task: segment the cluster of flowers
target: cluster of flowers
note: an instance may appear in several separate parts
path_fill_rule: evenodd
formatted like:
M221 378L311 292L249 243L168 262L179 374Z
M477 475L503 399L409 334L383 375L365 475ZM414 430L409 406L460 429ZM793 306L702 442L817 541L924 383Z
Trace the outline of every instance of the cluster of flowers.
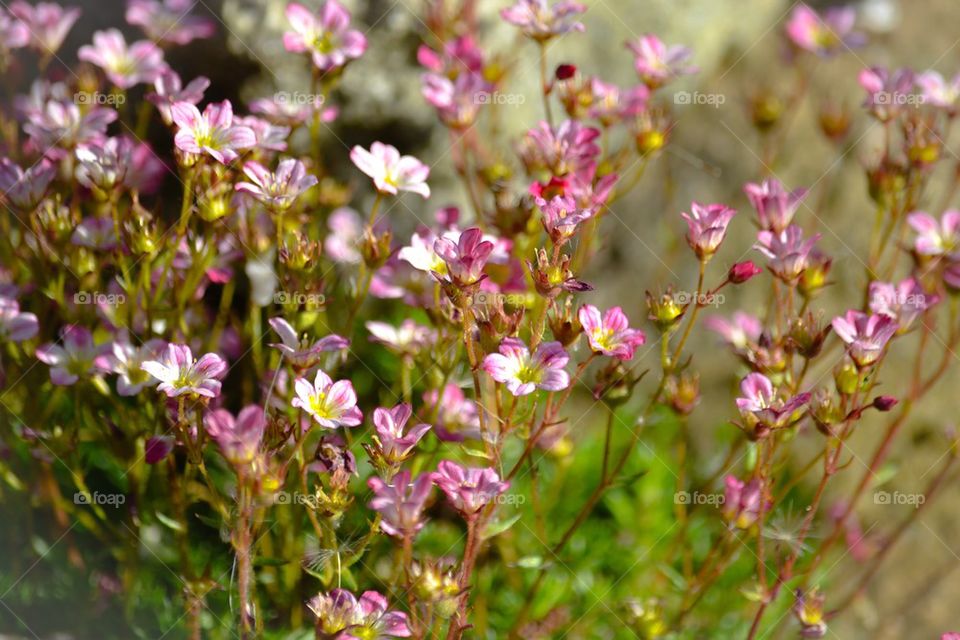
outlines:
M215 25L181 0L131 0L126 18L149 38L129 44L116 28L98 32L77 54L84 67L68 81L41 78L16 99L13 132L0 163L0 188L7 209L0 276L0 380L16 414L55 416L56 429L17 427L1 436L61 458L86 492L77 440L113 438L93 415L128 424L115 430L137 453L123 465L167 475L178 540L184 548L192 530L184 504L203 503L220 519L237 562L238 627L244 638L260 633L271 622L254 563L266 515L287 488L302 492L292 531L336 552L336 562L282 579L293 594L319 579L324 589L307 603L320 638L434 637L445 624L448 638L460 638L471 625L471 596L486 542L517 521L501 514L502 497L535 467L535 450L559 452L570 442L567 403L579 385L613 417L638 396L645 333L619 306L603 309L587 302L586 267L597 250L600 224L669 141L672 124L663 88L695 71L689 50L647 34L628 44L638 84L624 89L564 63L548 74L547 43L584 30L581 3L520 0L499 15L540 51L543 118L521 136L515 169L477 130L506 79L504 69L482 49L475 24L465 17L433 16L452 37L418 50L424 98L454 140L456 170L470 199L471 216L446 206L399 243L389 211L408 194L430 199L430 166L382 141L350 149L348 158L373 186L367 216L350 207L352 189L326 172L323 129L339 115L327 100L352 61L363 56L369 43L337 0L326 0L317 12L290 2L283 48L308 60L318 99L303 104L267 97L248 104L251 115L236 115L231 101L201 105L210 82L201 76L186 82L165 62L165 50L213 35ZM960 99L960 79L875 68L860 74L867 112L888 131L887 146L867 174L878 210L864 302L825 323L809 306L829 282L832 260L798 218L808 190L789 190L774 176L743 187L759 227L754 248L770 275L771 291L765 319L742 311L705 320L742 362L737 444L754 452L742 475L721 468L725 490L717 543L695 572L690 558L664 560L687 568L686 590L668 601L675 614L668 623L660 602L634 606L631 621L648 638L681 626L736 552L734 541L756 546L757 612L748 619L751 639L783 586L800 576L794 610L805 638L826 635L825 597L809 581L827 549L857 526L854 509L913 405L941 379L960 334L955 311L960 282L960 211L948 210L938 219L916 208ZM647 293L648 319L660 345L660 381L650 392L639 422L662 409L685 421L700 401L699 377L683 353L706 300L765 273L754 261L736 262L708 287L709 269L738 213L727 204L693 202L681 218L699 272L695 297ZM891 412L898 399L872 393L892 345L911 330L924 336L908 398L854 495L834 514L832 531L809 559L804 544L851 433L868 409ZM823 476L792 545L775 549L763 544L768 516L781 506L785 449L809 423L822 433ZM34 48L45 70L77 19L79 10L14 2L0 17L4 65L17 48ZM862 44L849 9L818 13L799 4L785 27L795 54L833 55ZM617 453L608 428L598 485L550 549L558 557L605 493L622 479L640 434ZM430 513L463 525L467 541L458 560L415 552ZM551 565L542 563L525 589L510 637L549 633L549 617L532 621L533 605ZM349 570L369 553L392 565L385 580L403 595L343 589L360 575ZM398 379L375 393L355 382L373 372L357 351L389 359ZM30 406L33 365L47 364L49 408ZM843 346L830 386L806 379L834 346ZM183 188L178 219L164 223L163 188L174 180ZM361 542L342 552L344 521L373 517ZM930 336L947 345L943 363L931 373L921 366ZM153 107L172 152L158 152L145 140ZM843 118L821 119L826 137L840 142L850 125ZM200 581L203 571L184 553L179 570L186 580ZM138 114L112 107L143 90L146 101ZM949 335L939 337L932 317L950 305ZM366 475L367 509L353 506L358 475ZM381 531L397 545L397 560L375 550ZM404 319L398 324L368 319L387 308ZM450 519L432 498L436 486L457 518ZM895 280L901 253L912 257L908 275ZM187 598L191 627L199 631L199 605ZM109 291L86 305L85 291ZM260 342L272 333L280 338L265 351ZM374 407L369 431L361 407ZM908 252L890 239L912 239ZM762 131L778 126L768 113ZM303 132L311 150L295 142Z

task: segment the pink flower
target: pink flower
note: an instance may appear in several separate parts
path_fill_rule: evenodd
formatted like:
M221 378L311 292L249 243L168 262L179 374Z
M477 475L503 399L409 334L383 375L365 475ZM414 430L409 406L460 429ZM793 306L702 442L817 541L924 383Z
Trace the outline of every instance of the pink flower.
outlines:
M554 36L574 31L582 32L586 29L582 23L571 20L570 17L586 12L586 6L582 4L568 0L562 0L550 6L548 0L517 0L516 4L500 11L501 18L509 23L521 28L525 35L539 41L546 41Z
M440 52L435 51L426 45L421 45L417 52L417 60L424 67L434 72L452 76L457 75L462 71L473 73L479 73L483 71L484 65L484 55L473 36L468 34L446 40Z
M741 284L746 282L763 272L752 261L748 260L736 263L729 268L727 277L729 281L734 284Z
M408 318L397 327L383 322L369 321L365 325L371 336L370 340L383 345L399 355L415 355L435 341L436 336L433 330Z
M225 459L234 465L244 465L253 462L259 450L266 426L264 409L256 405L251 405L242 409L235 418L229 411L222 409L213 410L204 417L204 424L208 434L217 442Z
M633 53L635 57L634 63L636 71L643 82L653 90L682 75L689 75L697 72L697 67L689 65L688 61L692 53L689 48L679 45L666 46L656 35L648 34L640 37L636 42L631 42L626 45Z
M920 283L915 278L910 277L897 284L887 283L876 281L869 284L870 308L874 313L886 315L897 320L901 332L906 331L921 314L939 302L939 297L935 294L927 294Z
M162 45L170 44L185 45L195 39L210 38L216 31L214 20L200 16L190 15L189 11L196 4L191 0L130 0L126 12L126 21L132 25L139 26L150 39Z
M176 102L171 107L171 115L178 128L175 138L176 147L183 152L194 154L206 153L222 163L227 164L237 157L237 150L253 147L257 142L253 131L248 127L234 125L232 105L228 99L218 104L208 104L202 115L195 105L188 102Z
M21 342L29 339L37 335L39 328L38 320L35 314L20 311L19 303L14 299L0 295L0 342Z
M365 52L367 45L366 37L358 31L348 29L351 15L337 0L327 0L321 6L319 14L315 14L299 3L290 3L286 9L286 15L294 31L284 32L283 39L285 50L296 53L311 53L314 65L323 73L343 66L349 61L360 57Z
M341 426L351 427L359 425L362 421L362 414L357 405L357 397L351 382L347 380L333 381L324 371L318 370L313 385L303 378L297 378L294 383L297 396L292 402L292 406L301 408L314 418L322 427L331 429Z
M133 147L131 139L126 137L113 137L97 143L79 145L75 152L76 161L75 176L78 182L87 188L105 195L124 183L126 174L132 159Z
M557 177L587 169L594 161L600 153L600 147L593 142L601 134L598 129L584 126L574 120L565 120L555 130L542 120L537 126L529 130L521 142L520 155L529 172L545 169Z
M431 474L422 472L411 484L411 472L405 469L396 474L389 483L377 477L371 477L368 481L368 485L376 494L369 504L371 509L380 513L382 518L380 528L389 535L400 537L412 536L424 526L422 514L426 501L430 494L433 486Z
M114 228L113 221L107 217L91 217L84 218L76 228L70 238L72 244L98 250L108 251L117 248L117 239Z
M280 125L275 125L269 121L255 116L235 117L234 125L248 128L254 133L254 147L258 149L281 152L287 150L287 139L291 131L290 126Z
M141 368L161 382L157 389L172 398L187 395L214 398L220 394L221 384L219 378L227 371L227 363L216 353L205 353L199 360L195 360L189 346L177 344L169 344L161 359L142 362Z
M321 123L329 123L335 120L339 114L339 108L335 106L324 108L324 101L318 96L313 99L305 99L310 96L302 94L293 96L297 98L303 97L304 99L291 99L289 92L278 92L271 98L261 98L253 100L249 105L250 112L265 116L274 123L290 126L304 123L313 117L318 110Z
M435 276L444 281L452 282L460 286L469 286L479 282L485 277L483 270L494 248L494 243L483 239L483 232L478 228L474 227L464 231L456 242L447 237L438 238L434 244L434 251L444 262L446 266L446 273L433 272Z
M547 342L540 344L532 357L527 346L517 338L504 338L497 353L487 355L481 366L494 380L506 384L508 390L515 396L528 395L538 388L550 391L559 391L570 385L570 376L564 369L570 357L559 342Z
M41 111L29 115L29 120L23 127L25 132L30 135L34 143L45 155L61 157L63 152L58 153L56 149L72 149L82 143L95 143L103 140L108 125L118 118L118 113L113 109L94 107L82 114L78 104L60 102L56 100L49 100Z
M536 198L536 203L543 215L542 223L545 230L555 244L561 244L571 238L575 233L579 224L591 218L593 214L590 210L579 208L575 199L571 196L561 196L557 195L548 201L543 198Z
M781 182L774 177L759 184L749 183L744 186L744 192L757 213L761 228L776 233L780 233L788 227L807 193L807 189L799 188L787 193Z
M165 436L152 436L145 442L144 461L148 464L156 464L163 460L173 450L175 441L174 436Z
M728 225L737 211L722 204L714 204L702 205L694 201L691 205L691 213L682 213L681 216L686 220L688 227L687 242L701 260L707 259L715 253L724 239Z
M275 211L283 211L290 208L296 199L306 191L318 183L318 178L307 173L302 161L286 157L279 162L276 172L271 172L258 162L252 161L244 165L244 172L253 182L240 182L235 185L236 190L248 193L268 208Z
M379 446L379 451L384 457L388 463L395 464L400 463L408 457L413 449L431 427L429 424L421 423L413 426L405 430L406 424L413 413L410 404L402 403L390 409L382 408L375 408L373 417L376 433L376 441Z
M799 48L823 56L833 54L843 48L855 47L862 43L862 35L853 32L857 11L852 7L836 7L826 10L822 17L815 11L803 3L794 9L786 27L786 32L791 41Z
M30 32L23 22L9 14L4 10L0 10L0 50L6 52L27 46L30 41Z
M412 635L408 622L407 614L399 611L389 611L387 601L380 593L373 591L365 591L358 600L351 592L341 589L335 589L326 594L318 594L307 603L308 608L317 616L317 627L322 636L339 640L385 640L399 637L406 638Z
M887 315L871 315L855 310L848 310L845 315L834 318L831 324L834 331L841 340L848 345L848 351L851 357L859 367L866 367L876 362L882 355L886 345L896 332L898 327L897 320Z
M36 357L42 362L50 366L50 377L53 384L60 386L69 386L75 384L81 377L85 377L94 372L94 365L96 358L106 349L105 345L95 345L93 337L89 330L83 327L75 325L69 325L60 330L61 344L47 343L36 349Z
M628 319L619 306L610 308L601 316L599 309L592 305L583 305L578 312L578 317L586 335L591 348L595 352L625 361L633 358L636 348L645 343L646 337L641 330L630 328Z
M646 85L641 84L626 90L622 90L616 85L593 78L590 85L592 94L592 101L587 115L598 120L603 126L608 127L622 120L632 118L645 110L650 91Z
M725 480L725 488L723 506L723 516L733 526L740 529L750 529L758 520L762 510L769 509L770 504L765 504L763 486L760 478L752 478L749 482L745 483L732 475L726 475Z
M444 441L451 441L458 442L468 438L477 439L481 438L478 407L475 402L466 398L462 390L455 384L449 383L444 386L442 393L435 389L428 391L423 394L426 415L436 415L436 423L434 431L438 438Z
M91 63L103 69L111 83L122 89L127 89L141 83L153 83L168 67L164 61L163 51L151 41L141 40L128 46L121 32L116 29L95 32L93 36L93 44L81 47L78 52L78 58Z
M914 246L916 251L919 255L934 256L955 256L960 248L960 210L947 210L943 214L939 222L931 215L922 211L916 211L908 215L907 222L918 234Z
M150 339L138 347L130 343L128 336L123 336L112 343L111 351L100 356L95 360L95 364L100 371L118 374L117 391L118 395L125 397L137 395L152 379L148 373L142 368L143 363L153 360L161 356L168 344L164 341L159 339Z
M747 375L740 383L740 389L743 396L736 399L737 406L748 427L752 428L756 433L761 434L769 430L786 427L795 421L793 415L797 410L808 403L811 396L809 392L800 393L784 401L779 399L770 380L765 375L755 372Z
M728 320L720 316L711 316L705 320L705 326L719 335L724 342L738 350L742 350L758 342L762 332L762 324L758 318L744 312L738 311L733 313L732 318Z
M210 79L200 76L190 81L187 86L183 88L180 76L172 70L167 69L160 73L154 82L154 92L147 93L146 98L156 106L164 121L168 125L173 123L171 108L177 101L196 105L203 99L206 89L210 86Z
M902 68L891 73L888 69L880 67L874 67L860 71L858 78L859 84L868 93L864 105L877 119L884 122L893 118L905 105L918 102L918 98L913 93L915 81L913 72L907 68Z
M758 232L758 241L753 247L769 258L768 267L776 276L787 282L793 282L808 268L810 255L820 237L819 233L810 238L804 239L802 229L795 225L791 225L779 233L765 230Z
M23 212L32 212L42 200L50 183L56 175L56 166L46 160L42 160L25 170L8 158L1 158L0 163L0 191L7 202Z
M492 501L505 492L510 486L510 482L502 482L499 476L493 468L465 468L449 460L439 462L436 472L432 474L433 481L446 495L448 500L454 508L467 517L471 517Z
M401 156L395 147L379 142L374 142L369 151L359 146L354 146L350 154L351 161L364 173L372 178L378 191L385 194L396 195L400 190L416 193L426 199L430 194L430 189L426 182L430 169L416 158L408 155Z
M490 86L478 73L463 72L453 80L439 74L427 73L421 76L422 94L427 102L435 107L442 122L451 128L464 129L470 126L474 121L481 105L488 102Z
M43 55L53 55L59 49L68 33L80 15L80 9L75 7L66 9L55 3L39 2L34 6L22 0L18 0L10 4L10 12L26 26L30 36L30 45Z
M916 77L916 83L922 91L924 102L946 110L950 114L956 113L957 106L960 101L960 74L956 74L948 83L941 74L935 71L927 71Z
M271 343L270 346L278 349L294 368L303 371L311 368L319 363L323 353L340 351L349 347L350 341L334 333L311 344L305 337L302 341L297 333L287 321L280 317L276 317L269 320L269 324L281 338L281 343Z
M346 264L357 264L362 257L358 249L358 244L363 232L363 221L356 211L348 207L340 207L332 212L326 222L330 232L324 240L324 254L334 262Z

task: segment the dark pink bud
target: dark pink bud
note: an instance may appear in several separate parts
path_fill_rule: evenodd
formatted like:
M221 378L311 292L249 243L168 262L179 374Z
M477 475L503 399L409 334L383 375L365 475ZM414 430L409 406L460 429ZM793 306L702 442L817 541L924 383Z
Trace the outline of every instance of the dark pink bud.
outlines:
M729 281L735 284L741 284L760 274L762 270L750 260L734 264L730 269L728 273L728 277Z
M561 64L556 67L555 76L557 80L562 81L572 78L577 72L577 67L572 64Z
M897 399L891 396L878 396L873 401L873 407L882 412L890 411L898 402Z
M165 458L173 450L173 438L169 436L154 436L147 440L145 447L145 461L149 464L156 464Z

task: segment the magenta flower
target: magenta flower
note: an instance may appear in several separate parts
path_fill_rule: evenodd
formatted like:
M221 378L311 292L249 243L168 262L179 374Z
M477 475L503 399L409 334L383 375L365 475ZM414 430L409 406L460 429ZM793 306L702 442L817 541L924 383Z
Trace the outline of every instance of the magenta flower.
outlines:
M726 475L725 480L725 488L723 506L723 516L732 526L741 529L749 529L758 521L762 510L769 509L770 505L765 499L762 481L756 477L745 483L732 475Z
M207 432L217 443L225 459L235 465L245 465L254 461L259 450L266 426L264 409L256 405L251 405L242 409L235 418L229 411L222 409L213 410L204 417L204 424Z
M435 341L436 337L433 330L408 318L397 327L383 322L369 321L365 325L371 336L370 340L383 345L392 351L400 355L415 355Z
M395 147L379 142L374 142L369 151L359 146L354 146L350 153L351 161L364 173L373 179L375 186L380 193L395 195L401 190L416 193L426 199L431 193L426 181L431 169L413 156L406 155L402 156Z
M550 6L549 0L518 0L515 4L499 11L503 20L520 28L526 36L539 41L545 41L555 36L574 31L582 32L586 29L582 23L572 20L571 17L586 12L586 6L580 3L569 0L562 0Z
M302 161L286 157L279 162L276 172L271 172L258 162L251 161L244 165L244 172L253 182L240 182L235 185L236 190L248 193L268 208L275 211L283 211L290 208L296 199L306 191L318 183L318 179L314 176L306 173L306 169Z
M867 93L867 97L863 105L879 120L885 122L893 118L906 105L919 102L919 98L913 94L915 79L913 72L907 68L903 68L896 70L891 73L888 69L880 67L875 67L868 69L864 69L859 73L858 82Z
M237 157L237 150L253 147L257 141L253 132L249 127L234 125L232 105L228 99L218 104L208 104L202 115L195 105L188 102L176 102L171 107L171 117L179 128L175 137L176 148L184 152L194 154L206 153L225 165Z
M547 123L542 121L535 127L529 130L521 142L520 155L528 171L547 169L556 177L585 170L591 165L600 153L600 147L593 142L601 134L598 129L585 126L574 120L565 120L555 130Z
M227 371L227 363L216 353L205 353L199 360L195 360L189 346L178 344L169 344L161 359L142 362L141 368L160 382L157 389L172 398L188 395L198 397L214 398L219 395L221 387L220 377Z
M561 196L557 195L548 201L543 198L537 198L536 203L543 215L542 223L545 230L555 244L561 244L571 238L575 234L579 224L591 218L593 214L590 210L579 208L575 199L571 196Z
M378 408L374 410L373 419L379 451L390 465L400 463L408 457L413 449L431 427L429 424L421 423L413 426L405 430L406 424L413 413L410 404L402 403L390 409Z
M113 109L94 107L82 114L78 104L60 102L56 100L50 100L40 111L29 115L29 120L23 127L25 132L30 135L37 147L46 155L57 155L55 149L73 149L79 144L99 142L103 140L108 125L118 118L118 113Z
M799 48L823 56L830 55L844 48L859 46L863 40L861 35L853 32L857 11L852 7L836 7L826 10L822 17L815 11L804 4L799 4L794 10L786 26L786 32L791 41Z
M301 408L314 418L322 427L331 429L341 426L351 427L359 425L362 421L362 414L357 405L357 397L351 382L347 380L333 381L324 371L318 370L313 384L302 378L295 379L295 389L297 396L292 402L292 406Z
M622 120L632 118L645 110L650 93L648 86L641 84L624 91L614 84L604 82L597 78L593 78L590 84L592 95L592 101L587 115L598 120L603 126L608 127Z
M29 339L37 335L39 328L38 320L35 314L21 311L17 300L0 295L0 342L21 342Z
M951 210L944 211L939 222L931 215L923 211L916 211L908 215L907 222L918 234L914 246L916 253L922 256L944 256L955 257L960 247L960 210Z
M646 340L645 334L641 330L630 328L628 319L619 306L610 308L601 316L599 309L592 305L583 305L578 312L578 318L584 330L591 348L594 352L626 361L632 359L637 347L644 344Z
M27 46L30 41L30 33L27 27L21 20L14 17L5 10L0 10L0 51L8 52L14 49L18 49Z
M349 207L341 207L334 210L326 221L330 232L324 239L324 254L334 262L345 264L357 264L362 258L358 248L358 243L363 233L363 220L355 210Z
M752 428L756 433L761 434L769 430L785 427L795 422L794 413L809 402L811 396L809 392L800 393L784 401L779 399L770 380L765 375L755 372L747 375L740 383L740 389L743 396L736 399L737 406L748 427Z
M161 45L184 45L196 39L210 38L216 31L214 20L201 16L192 15L188 12L196 4L191 0L129 0L125 16L128 23L140 27L151 40Z
M494 468L465 468L449 460L439 462L436 473L431 474L433 481L446 495L449 502L455 509L468 518L473 516L489 503L505 492L510 486L510 482L502 482Z
M666 46L656 35L648 34L640 37L636 42L629 42L627 46L635 56L634 65L637 73L643 82L651 89L655 89L680 76L692 74L698 71L697 67L690 65L688 61L692 54L690 49L684 46L678 45Z
M506 384L508 390L515 396L528 395L538 388L550 391L558 391L566 388L570 382L569 375L564 369L570 357L559 342L547 342L540 344L532 357L527 346L517 338L504 338L497 353L487 355L481 366L494 380Z
M434 388L422 394L426 415L436 415L435 433L440 440L458 442L467 439L477 439L481 437L478 407L474 401L467 399L461 388L455 384L449 383L444 386L442 393Z
M780 233L788 227L807 193L807 189L799 188L787 193L781 182L774 177L759 184L749 183L744 186L744 192L757 213L759 222L761 228L776 233Z
M60 386L69 386L74 384L81 378L93 373L96 358L104 351L105 345L95 345L93 336L89 330L83 327L75 325L69 325L60 330L61 344L47 343L36 349L36 357L42 362L50 366L50 377L53 384Z
M365 36L358 31L348 29L351 15L337 0L327 0L321 6L319 14L315 14L299 3L290 3L286 9L286 15L294 31L284 32L283 42L287 51L298 53L310 53L314 64L321 72L327 72L343 66L348 62L363 55L368 45Z
M76 161L75 176L78 182L89 189L102 194L108 194L117 187L123 185L127 172L132 160L133 144L130 138L124 137L113 137L101 142L90 144L83 144L77 147L75 153Z
M693 201L690 213L680 213L686 221L688 226L687 242L701 260L709 259L718 249L724 238L729 224L737 211L722 204L714 204L702 205Z
M168 69L158 75L154 83L154 92L147 93L146 98L156 106L165 123L169 125L173 123L173 118L171 110L174 103L181 102L197 105L203 98L206 90L210 84L210 79L200 76L190 81L184 88L180 76L172 70Z
M887 315L871 315L855 310L848 310L845 315L834 318L831 323L834 331L842 341L848 345L848 351L851 357L859 367L866 367L876 362L882 355L886 345L898 330L898 321Z
M78 58L100 67L105 73L110 82L121 89L128 89L138 84L154 82L168 68L164 60L163 51L151 41L143 40L134 43L128 47L124 37L120 31L116 29L95 32L93 36L93 44L81 47L78 52Z
M960 100L960 73L956 74L949 82L939 73L935 71L927 71L916 77L916 84L922 90L923 102L944 109L950 114L955 114Z
M34 6L22 0L10 3L9 11L25 25L30 35L30 45L44 56L54 55L62 44L66 36L80 15L80 9L75 7L66 9L55 3L39 2Z
M426 501L430 494L433 486L431 474L422 472L412 483L410 471L405 469L395 475L389 483L377 477L371 477L368 481L368 485L374 492L374 497L368 505L371 509L380 513L382 518L380 528L389 535L400 537L412 536L424 526L422 514Z
M434 251L444 262L446 266L446 273L433 272L435 276L440 280L454 283L464 287L478 283L485 278L483 270L494 248L494 243L483 239L483 232L478 228L474 227L464 231L456 242L446 236L437 239L434 244Z
M167 346L165 341L158 339L149 340L138 347L131 344L128 336L115 340L112 344L110 352L100 355L94 362L99 371L117 374L117 394L126 397L137 395L147 384L151 383L152 377L141 367L145 362L155 360L162 355Z
M25 171L18 165L7 158L1 158L0 163L0 189L6 201L22 212L33 212L44 196L50 183L56 175L56 166L44 160L30 167Z
M921 314L939 302L939 297L935 294L927 294L920 283L915 278L911 277L896 284L875 281L870 283L869 289L870 301L870 308L874 313L886 315L897 320L901 332L906 331Z
M804 239L802 229L795 225L790 225L780 233L764 230L758 232L758 241L753 247L769 258L768 267L776 276L788 283L795 281L810 265L810 255L821 235L816 233L812 238Z
M724 342L738 350L742 350L758 342L762 332L762 324L758 318L744 312L738 311L734 313L729 321L721 316L711 316L705 320L705 326L719 335Z
M323 353L338 351L349 348L350 341L338 335L334 334L322 338L311 345L308 339L300 339L297 333L287 321L280 317L276 317L269 320L269 324L281 338L281 343L271 343L270 346L278 349L294 368L303 371L311 368L320 362Z
M358 600L351 592L341 589L335 589L326 594L318 594L307 603L308 608L317 616L318 631L325 637L340 640L387 640L391 638L406 638L412 635L408 622L407 614L399 611L389 611L387 601L380 593L373 591L365 591Z
M443 75L431 73L421 75L421 92L426 101L435 108L442 122L451 128L464 129L470 126L474 121L481 105L488 102L490 86L478 73L463 72L453 80Z

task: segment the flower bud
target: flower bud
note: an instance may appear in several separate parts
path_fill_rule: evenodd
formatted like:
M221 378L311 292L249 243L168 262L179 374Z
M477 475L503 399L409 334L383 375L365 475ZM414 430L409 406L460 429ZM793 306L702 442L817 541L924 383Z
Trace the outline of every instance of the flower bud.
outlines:
M573 64L564 63L557 66L555 72L555 76L557 80L562 81L567 80L575 76L577 72L577 67Z
M827 626L825 622L824 609L825 597L819 593L818 589L815 587L806 593L799 589L796 592L796 600L793 611L801 626L801 638L823 638L827 632Z
M827 279L832 263L832 259L815 249L810 254L808 260L808 266L803 272L798 282L798 289L805 298L810 298L827 284Z
M819 431L825 435L830 435L832 432L832 426L840 422L844 416L835 396L827 389L822 387L814 391L810 404L810 413Z
M575 342L583 330L573 306L573 301L571 297L566 297L563 309L552 315L548 316L548 322L551 332L555 339L561 343L564 347L568 347Z
M778 123L784 112L785 106L780 97L768 91L764 91L753 96L750 103L750 109L751 119L754 126L758 131L763 132L769 131Z
M858 369L854 362L846 356L842 364L835 370L834 375L835 384L838 392L844 395L852 395L857 390L860 378Z
M888 395L875 397L872 403L873 407L882 412L890 411L899 401L895 398Z
M833 142L839 144L846 138L850 130L851 122L850 112L845 106L833 101L826 101L821 106L818 117L820 128L824 135Z
M649 312L648 318L655 323L662 333L666 333L675 329L681 318L684 312L684 308L676 301L673 295L671 287L663 294L658 298L654 297L648 290L646 293L646 299Z
M366 265L370 270L375 270L382 266L386 263L390 256L392 235L389 229L378 235L371 228L366 229L360 244L360 251Z
M728 281L734 284L741 284L746 282L763 271L755 265L751 260L735 263L728 272Z
M829 330L829 326L821 327L819 320L809 311L806 315L795 319L791 324L787 338L787 348L799 354L808 359L815 357L819 354Z
M644 602L634 600L627 603L628 611L627 620L632 631L642 640L656 640L664 636L669 629L667 624L664 620L664 613L660 604L654 600L648 600Z
M670 376L667 380L665 387L665 395L672 408L680 415L689 415L700 401L699 378L698 374L685 371L678 376Z

